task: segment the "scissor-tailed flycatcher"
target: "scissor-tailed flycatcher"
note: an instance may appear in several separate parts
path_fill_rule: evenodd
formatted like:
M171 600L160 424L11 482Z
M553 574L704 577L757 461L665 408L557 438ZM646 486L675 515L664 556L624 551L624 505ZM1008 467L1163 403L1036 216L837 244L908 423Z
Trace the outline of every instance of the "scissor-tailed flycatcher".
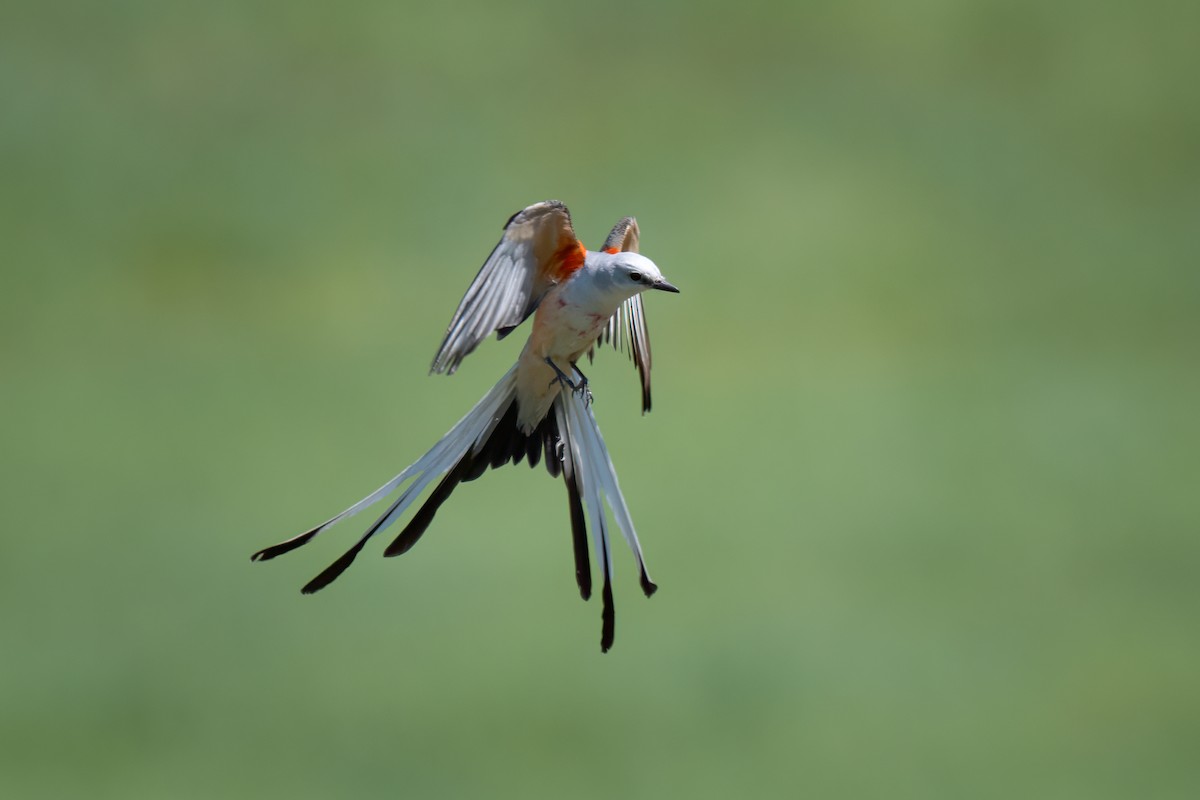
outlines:
M517 362L476 406L421 458L367 497L315 528L253 554L252 560L268 560L305 544L333 524L371 506L411 479L400 495L348 551L301 589L307 595L330 584L348 567L369 539L399 518L431 482L444 475L429 497L383 554L390 557L406 552L419 540L439 508L460 482L476 479L489 468L528 458L531 468L543 458L552 477L562 476L567 487L578 588L586 601L591 595L591 571L587 546L587 519L591 520L596 550L603 569L601 647L606 652L614 642L615 620L611 583L612 559L603 501L607 502L617 524L637 558L642 588L648 597L658 588L651 580L613 466L591 410L588 381L576 364L585 353L591 357L598 341L628 351L641 375L643 412L650 410L651 355L641 295L648 288L678 293L652 261L637 253L639 233L635 218L625 217L613 228L601 252L587 251L576 237L567 207L558 201L544 201L518 212L505 224L504 235L478 273L454 315L430 372L452 374L467 355L494 330L502 339L533 314L532 332Z

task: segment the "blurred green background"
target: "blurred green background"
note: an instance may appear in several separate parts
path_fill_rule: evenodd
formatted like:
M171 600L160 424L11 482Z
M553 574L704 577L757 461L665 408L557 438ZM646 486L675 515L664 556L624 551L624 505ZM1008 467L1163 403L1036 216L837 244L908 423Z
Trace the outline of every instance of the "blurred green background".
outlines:
M0 793L7 797L639 797L1192 798L1200 788L1198 354L1200 155L1196 5L929 1L912 3L200 3L8 4L0 32L0 502ZM248 554L341 510L424 452L512 363L521 341L487 342L452 379L425 376L453 308L512 211L551 196L568 202L583 240L596 247L621 214L639 216L644 249L684 293L647 298L656 359L654 414L639 417L635 370L609 352L591 370L598 414L661 592L644 600L627 550L617 549L617 642L601 656L599 604L577 598L562 485L522 466L460 489L418 549L392 561L371 546L336 586L311 598L297 590L358 535L364 516L282 560L252 566Z

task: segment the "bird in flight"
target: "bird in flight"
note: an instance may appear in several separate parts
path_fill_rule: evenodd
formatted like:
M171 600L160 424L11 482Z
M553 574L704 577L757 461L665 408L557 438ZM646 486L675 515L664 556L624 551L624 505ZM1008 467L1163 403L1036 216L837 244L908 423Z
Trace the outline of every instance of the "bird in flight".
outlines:
M638 253L639 229L634 217L623 217L612 230L600 251L587 251L577 237L566 205L553 200L533 204L509 218L502 237L459 303L430 371L449 374L493 331L501 340L532 315L531 333L517 361L499 381L431 450L374 492L327 521L295 537L256 552L251 560L266 561L306 544L329 527L373 505L410 482L348 551L303 587L302 592L309 595L332 583L352 562L368 541L399 518L434 480L442 479L383 554L387 557L405 553L419 541L439 508L461 482L477 479L490 468L527 459L532 468L542 460L552 477L562 477L567 490L577 584L584 600L591 598L592 578L586 537L589 522L603 575L601 650L606 652L614 641L615 619L611 581L612 559L604 502L637 559L641 586L647 598L655 592L614 468L591 409L592 393L578 362L585 354L592 358L596 344L610 344L630 355L640 374L643 414L651 408L651 354L641 294L649 289L677 293L651 260Z

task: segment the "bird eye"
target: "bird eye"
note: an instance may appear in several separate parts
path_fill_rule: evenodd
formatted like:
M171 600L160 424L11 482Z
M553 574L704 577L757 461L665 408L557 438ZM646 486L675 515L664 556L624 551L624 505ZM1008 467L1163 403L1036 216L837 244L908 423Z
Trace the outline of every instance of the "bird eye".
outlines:
M637 272L631 272L629 276L632 281L636 282L640 282L642 278L641 274Z

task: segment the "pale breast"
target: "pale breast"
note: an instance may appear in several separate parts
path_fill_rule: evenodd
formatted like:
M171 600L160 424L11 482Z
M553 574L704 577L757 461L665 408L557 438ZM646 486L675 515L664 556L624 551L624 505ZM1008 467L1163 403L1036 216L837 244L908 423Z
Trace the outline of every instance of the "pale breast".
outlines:
M552 291L543 301L536 312L531 337L534 349L542 357L548 356L557 361L574 361L594 343L606 324L610 316L572 304L562 292Z

